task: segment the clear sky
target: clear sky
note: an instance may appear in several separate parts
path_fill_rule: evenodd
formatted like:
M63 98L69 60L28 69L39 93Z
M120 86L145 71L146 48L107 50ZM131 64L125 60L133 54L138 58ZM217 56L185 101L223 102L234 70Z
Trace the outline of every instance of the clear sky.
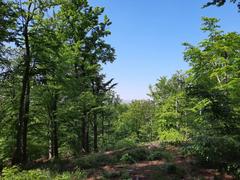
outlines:
M183 69L184 70L188 69L188 65L183 60L183 54L184 48L182 45L183 42L189 42L195 44L207 36L200 30L202 16L215 17L221 19L221 26L224 31L240 31L240 13L237 12L237 6L229 3L220 8L213 7L201 9L202 5L208 0L90 0L90 4L96 6L96 5L105 7L105 12L113 23L110 29L112 34L107 40L116 50L116 61L112 64L105 66L104 71L109 79L113 77L118 84L115 90L123 100L142 99L148 98L147 94L149 85L156 83L158 78L163 75L170 76L177 70Z

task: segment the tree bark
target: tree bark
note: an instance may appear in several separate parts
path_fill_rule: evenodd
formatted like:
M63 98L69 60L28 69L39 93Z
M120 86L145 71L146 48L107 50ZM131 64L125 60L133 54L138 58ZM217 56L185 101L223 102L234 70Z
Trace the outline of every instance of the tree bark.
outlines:
M89 128L88 121L86 121L86 137L85 135L86 141L86 153L89 153L90 152L90 148L89 144L90 146L89 132ZM87 116L87 118L88 118L88 117Z
M98 133L97 120L97 116L98 115L94 114L93 124L94 122L93 126L94 134L94 151L97 152L98 152Z
M82 132L81 136L82 140L82 152L87 153L91 152L90 151L89 144L89 133L88 118L88 114L85 110L84 115L84 117L82 119Z
M104 139L104 123L105 117L103 113L102 114L102 118L101 116L102 122L101 132L102 136L102 145L103 147L105 142Z
M82 127L81 128L82 130L81 135L82 133L81 139L82 137L82 151L85 152L86 152L86 118L87 114L85 113L84 112L84 117L82 119Z
M22 87L20 100L19 113L18 122L17 126L16 149L12 162L14 164L25 164L27 161L27 133L28 129L27 129L29 118L29 114L30 94L30 68L31 60L30 49L29 40L28 27L28 23L26 23L25 26L23 34L24 36L25 45L24 64L25 70L24 68L22 83Z
M50 134L49 155L49 159L54 158L58 158L58 131L57 114L57 105L58 97L57 93L55 93L52 98L50 106L50 113L49 111L50 119Z

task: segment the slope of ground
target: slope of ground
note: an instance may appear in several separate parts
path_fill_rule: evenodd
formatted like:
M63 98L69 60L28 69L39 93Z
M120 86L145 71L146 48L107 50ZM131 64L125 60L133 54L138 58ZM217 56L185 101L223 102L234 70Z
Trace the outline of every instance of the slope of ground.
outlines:
M197 163L194 157L189 156L185 156L182 154L179 146L169 145L161 145L157 143L144 144L145 145L100 153L96 153L83 156L77 159L64 160L56 162L38 162L33 164L31 168L51 169L58 172L69 171L73 171L76 169L80 169L86 173L86 179L90 180L107 179L120 180L124 179L143 180L153 180L164 179L168 180L177 179L203 179L210 180L221 179L232 180L234 177L223 172L220 172L216 169L203 167Z

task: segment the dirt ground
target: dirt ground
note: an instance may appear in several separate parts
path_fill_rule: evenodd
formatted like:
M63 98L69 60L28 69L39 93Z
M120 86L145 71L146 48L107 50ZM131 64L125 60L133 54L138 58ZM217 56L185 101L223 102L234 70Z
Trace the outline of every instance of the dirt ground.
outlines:
M188 180L203 180L201 179L208 180L231 180L235 179L234 177L225 173L221 173L216 169L212 169L202 168L196 165L196 160L192 157L186 157L181 154L177 148L173 146L167 147L167 151L171 153L173 157L170 163L165 160L161 159L152 161L145 161L137 162L133 164L124 164L110 165L106 165L97 169L90 173L89 172L88 180L95 180L102 179L102 174L108 174L109 176L104 179L111 179L116 180L125 179L123 176L119 177L119 175L125 173L129 175L125 178L127 179L138 180L175 180L179 179ZM111 155L112 152L107 152L105 153Z

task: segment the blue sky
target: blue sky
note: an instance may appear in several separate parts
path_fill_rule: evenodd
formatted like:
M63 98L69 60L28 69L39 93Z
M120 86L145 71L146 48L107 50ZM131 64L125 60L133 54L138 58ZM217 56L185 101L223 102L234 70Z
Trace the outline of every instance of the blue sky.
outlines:
M119 0L90 0L90 4L96 6L101 6L105 7L105 12L113 23L110 28L112 35L107 40L116 50L116 61L112 64L104 65L104 71L108 78L114 78L118 84L115 90L123 100L144 99L148 98L147 94L149 85L156 83L158 78L163 75L170 76L178 70L182 69L185 70L189 68L187 64L183 60L183 54L184 48L182 45L183 42L188 42L195 44L207 36L200 29L202 16L216 17L222 20L220 24L224 31L240 31L240 13L237 12L237 7L229 3L225 6L220 8L213 7L201 9L201 6L208 0Z

